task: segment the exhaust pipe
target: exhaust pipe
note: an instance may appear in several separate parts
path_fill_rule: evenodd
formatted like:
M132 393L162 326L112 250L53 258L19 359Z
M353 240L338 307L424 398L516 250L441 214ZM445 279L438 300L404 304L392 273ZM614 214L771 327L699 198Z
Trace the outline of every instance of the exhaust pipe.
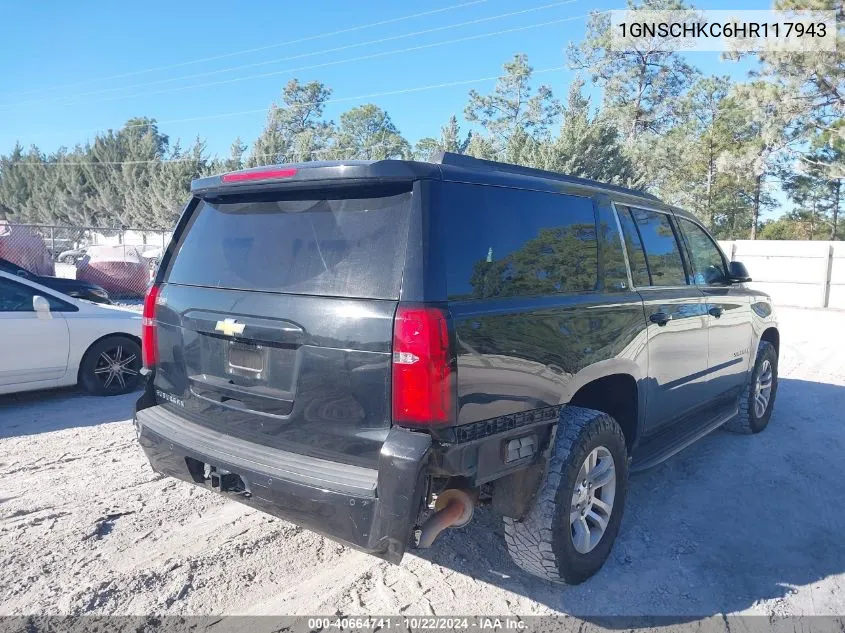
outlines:
M473 515L475 502L475 492L461 489L448 489L439 494L435 502L435 514L430 517L421 528L417 541L417 548L424 549L429 548L440 533L448 527L461 527L469 523Z

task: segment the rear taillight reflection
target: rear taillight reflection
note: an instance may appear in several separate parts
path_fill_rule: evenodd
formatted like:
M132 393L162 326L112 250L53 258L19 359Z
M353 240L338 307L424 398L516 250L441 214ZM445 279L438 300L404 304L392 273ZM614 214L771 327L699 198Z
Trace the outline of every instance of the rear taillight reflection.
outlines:
M394 423L416 426L449 423L453 417L452 372L449 348L448 323L442 310L430 307L400 307L396 311L393 333L392 381L392 410Z
M142 323L142 355L143 365L148 368L153 368L156 364L158 360L156 333L156 308L160 287L156 285L152 285L145 296Z

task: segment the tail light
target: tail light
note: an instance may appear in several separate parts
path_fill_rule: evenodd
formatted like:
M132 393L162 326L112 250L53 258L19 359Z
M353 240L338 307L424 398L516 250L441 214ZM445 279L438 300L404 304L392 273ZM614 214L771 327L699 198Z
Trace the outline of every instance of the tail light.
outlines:
M429 307L400 307L396 311L393 333L392 382L393 422L399 425L423 426L444 424L452 421L454 408L453 387L448 328L445 314L440 309Z
M156 364L158 360L156 333L156 309L160 288L158 285L152 285L147 292L144 301L142 324L142 357L143 365L148 368L153 368Z
M295 168L272 168L250 171L244 171L228 173L222 176L222 182L226 183L250 181L289 178L295 176L298 170Z

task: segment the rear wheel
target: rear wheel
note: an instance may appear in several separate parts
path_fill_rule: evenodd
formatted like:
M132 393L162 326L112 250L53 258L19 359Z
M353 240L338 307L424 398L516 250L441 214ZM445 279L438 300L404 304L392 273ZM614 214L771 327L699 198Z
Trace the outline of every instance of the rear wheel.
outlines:
M115 335L104 338L92 345L86 353L80 366L79 381L86 390L93 395L120 395L134 390L140 382L141 352L139 345L133 340L125 336Z
M535 576L554 581L576 584L584 581L600 569L609 555L620 526L628 483L627 452L623 432L613 418L602 412L576 407L566 407L560 420L551 457L534 504L522 520L505 517L505 539L511 557L518 566Z
M766 428L771 417L778 385L778 358L777 353L773 345L766 341L761 341L758 348L755 364L748 382L741 398L738 415L726 424L725 428L734 432L750 434L760 432Z

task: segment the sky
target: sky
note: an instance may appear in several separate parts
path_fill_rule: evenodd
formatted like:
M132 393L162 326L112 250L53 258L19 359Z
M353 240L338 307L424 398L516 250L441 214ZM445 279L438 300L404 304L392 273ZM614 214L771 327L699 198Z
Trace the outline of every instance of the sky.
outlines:
M566 68L565 46L583 39L589 11L623 8L623 2L607 0L439 0L411 3L381 1L312 3L257 0L245 4L219 0L153 0L140 4L96 0L72 2L7 2L0 27L0 154L9 151L16 141L48 151L93 139L95 132L118 127L133 115L157 118L161 131L188 144L198 135L206 140L211 154L226 154L236 136L250 144L262 130L268 108L289 79L321 80L334 90L325 114L336 121L343 110L371 101L388 111L398 128L412 143L424 136L435 135L451 114L461 114L471 87L483 93L492 89L503 63L519 52L527 53L538 83L546 83L563 99L574 74ZM719 53L688 53L689 60L707 74L727 74L742 79L751 64L719 61ZM735 3L714 0L695 3L701 9L736 8ZM743 9L768 8L766 1L745 0Z
M92 140L97 132L119 128L127 119L141 115L157 119L160 131L187 146L198 136L206 141L209 155L227 155L236 137L250 145L262 131L268 109L289 79L320 80L333 90L324 115L336 121L345 109L372 102L386 110L403 135L413 144L424 136L435 136L453 113L461 117L470 89L491 92L504 64L517 53L526 53L535 71L535 82L549 85L562 100L575 74L566 67L566 45L583 41L589 12L625 8L622 0L437 0L405 3L384 1L311 3L257 0L239 5L228 0L149 0L141 5L107 0L5 2L0 31L0 154L10 151L16 142L48 152ZM690 52L686 58L706 75L727 75L744 80L754 61L724 62L716 52ZM704 0L694 3L698 9L737 9L733 0ZM768 0L744 0L742 9L770 9ZM593 88L590 93L597 104L601 94ZM775 192L782 206L786 201L782 191Z

